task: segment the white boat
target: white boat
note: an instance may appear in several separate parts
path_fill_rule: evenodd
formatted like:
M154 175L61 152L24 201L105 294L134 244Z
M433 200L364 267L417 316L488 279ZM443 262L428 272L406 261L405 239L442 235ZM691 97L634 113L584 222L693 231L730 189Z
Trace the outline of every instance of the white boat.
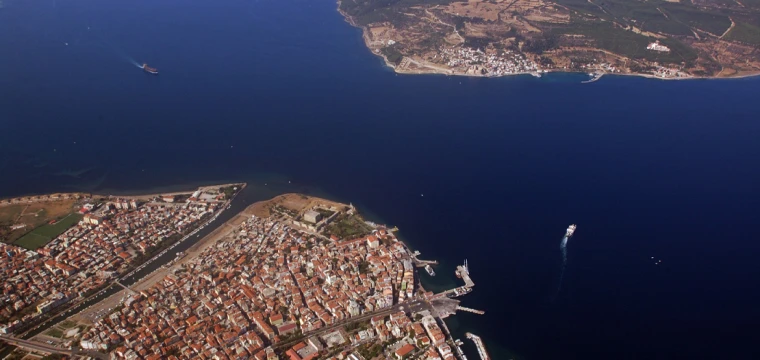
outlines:
M436 275L434 271L430 265L428 264L427 266L426 264L424 268L430 276L434 276Z
M569 238L573 235L575 230L576 230L576 225L574 224L572 224L567 228L565 237Z

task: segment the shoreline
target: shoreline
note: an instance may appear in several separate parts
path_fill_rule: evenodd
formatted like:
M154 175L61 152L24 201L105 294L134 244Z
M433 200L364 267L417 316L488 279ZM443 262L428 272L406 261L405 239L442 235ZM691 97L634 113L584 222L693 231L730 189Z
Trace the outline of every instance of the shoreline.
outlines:
M0 206L14 205L21 203L27 203L57 201L64 200L75 196L102 197L106 198L111 197L115 197L129 199L133 198L135 199L167 195L178 195L191 194L196 190L200 190L208 188L217 188L238 185L245 187L248 185L246 181L219 184L213 183L204 183L207 185L186 185L168 186L167 192L160 192L160 188L154 188L143 190L134 190L119 191L77 192L64 192L34 193L18 195L14 195L5 197L0 197ZM176 190L181 188L188 188L188 190ZM59 196L59 198L49 198L52 196ZM12 203L12 201L18 201L18 203ZM194 187L194 189L189 188ZM46 197L42 199L39 198Z
M237 183L231 183L214 185L198 186L195 190L181 191L170 192L149 194L125 195L118 195L110 194L106 195L100 194L93 194L93 196L110 197L122 198L129 199L139 199L152 198L160 196L169 196L184 195L191 194L197 190L201 190L201 191L212 188L218 189L219 188L233 186L240 186L241 190L246 187L247 187L247 183L243 182Z
M386 66L391 69L394 73L404 75L433 75L456 76L473 78L496 79L528 75L538 78L550 74L567 74L588 75L587 71L572 71L548 69L540 69L541 72L522 72L491 76L461 73L450 70L433 71L415 70L401 70L396 66L390 63L385 55L372 51L366 44L366 38L362 35L365 42L365 47L374 55L382 58ZM684 77L660 77L652 74L636 73L618 73L596 72L598 77L595 81L604 76L620 76L637 77L656 80L670 81L691 80L733 80L760 77L760 72L741 75L737 76L721 77L694 76ZM366 31L362 28L363 34Z
M506 74L494 76L479 75L454 72L453 70L439 69L442 71L406 70L399 70L396 65L391 64L385 55L374 50L369 46L367 35L368 32L366 27L357 25L351 16L347 14L340 9L341 0L337 0L337 12L343 16L344 20L352 26L361 30L365 47L370 53L383 59L385 66L393 70L394 73L405 75L435 75L458 76L476 78L504 78L523 75L530 75L536 77L540 77L546 74L589 74L585 71L569 71L546 69L539 69L543 72L538 73L526 72ZM673 77L665 78L650 74L640 73L603 73L594 81L599 80L603 75L642 77L642 78L662 80L732 80L756 77L760 77L760 70L759 72L746 74L735 76L720 77L714 76L710 77L706 76Z
M167 265L163 265L147 275L128 285L129 289L139 293L154 286L162 281L175 270L194 260L207 249L213 247L234 235L240 226L254 215L264 218L270 218L278 214L269 211L271 205L282 204L283 201L288 203L288 198L294 196L305 197L305 202L299 205L304 208L308 208L315 203L323 203L335 206L349 207L350 205L325 198L297 193L284 193L264 200L260 200L246 206L206 235L185 250L181 258L171 262ZM95 313L116 308L126 295L131 294L124 288L92 305L83 311L66 318L80 324L92 325L91 315ZM434 316L443 330L446 337L453 342L454 336L445 319L454 316L442 316L434 311ZM422 283L423 274L415 269L416 284L419 288L418 291L422 293L430 291ZM412 258L416 258L410 246L400 238L396 237L397 242L403 246ZM464 354L460 346L451 346L461 355ZM367 221L358 210L357 214L362 220ZM378 225L370 224L374 229ZM263 216L262 211L268 214ZM352 241L344 239L341 241ZM376 310L381 312L386 310Z

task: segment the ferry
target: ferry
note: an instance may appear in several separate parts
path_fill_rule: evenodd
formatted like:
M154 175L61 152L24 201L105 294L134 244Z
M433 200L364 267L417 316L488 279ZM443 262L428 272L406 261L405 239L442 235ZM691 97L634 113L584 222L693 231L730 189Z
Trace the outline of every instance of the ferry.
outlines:
M434 276L436 275L434 271L430 265L425 265L425 269L430 276Z
M452 297L457 297L465 295L471 292L472 290L471 288L463 286L464 287L461 287L454 289L453 293L449 293L448 296L454 298Z
M146 72L151 74L158 75L158 70L155 68L150 67L146 64L145 63L142 65L142 69Z
M569 238L573 235L575 230L576 230L576 224L572 224L567 228L565 237Z

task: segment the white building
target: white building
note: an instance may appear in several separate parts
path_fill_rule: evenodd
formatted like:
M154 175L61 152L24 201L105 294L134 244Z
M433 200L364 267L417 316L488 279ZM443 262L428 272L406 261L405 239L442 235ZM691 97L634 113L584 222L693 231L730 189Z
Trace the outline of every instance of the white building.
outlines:
M648 50L663 52L670 52L670 49L666 46L659 44L658 40L654 42L649 44L647 47Z

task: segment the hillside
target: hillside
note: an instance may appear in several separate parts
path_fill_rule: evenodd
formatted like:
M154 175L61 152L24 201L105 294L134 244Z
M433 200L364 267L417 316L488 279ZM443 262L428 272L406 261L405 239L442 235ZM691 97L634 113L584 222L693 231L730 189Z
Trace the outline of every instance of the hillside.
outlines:
M399 72L416 73L440 73L482 76L497 76L518 73L539 73L545 71L571 71L636 74L670 78L746 76L760 72L760 0L726 2L715 0L670 1L652 0L473 0L467 1L442 0L343 0L338 7L352 24L363 29L366 44L374 52L385 57L387 62Z

